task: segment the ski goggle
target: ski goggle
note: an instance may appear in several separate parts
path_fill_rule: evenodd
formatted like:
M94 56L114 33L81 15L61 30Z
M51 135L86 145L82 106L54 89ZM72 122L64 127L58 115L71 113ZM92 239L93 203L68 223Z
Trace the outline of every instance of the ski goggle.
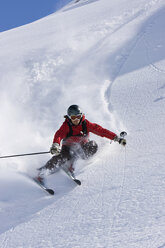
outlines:
M71 120L74 120L79 119L80 120L82 116L83 115L72 115L70 116Z

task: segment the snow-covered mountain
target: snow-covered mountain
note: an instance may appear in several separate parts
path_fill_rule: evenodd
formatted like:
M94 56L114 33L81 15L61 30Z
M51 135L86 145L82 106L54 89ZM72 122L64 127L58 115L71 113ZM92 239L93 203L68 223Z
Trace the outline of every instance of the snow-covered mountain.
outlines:
M123 130L127 130L127 147L124 148L114 142L110 144L109 140L92 135L90 139L95 139L99 145L99 152L89 161L78 161L76 165L76 175L82 182L82 186L76 186L67 176L60 172L47 177L47 185L56 191L53 197L47 195L34 183L24 176L24 172L34 176L37 168L45 164L51 155L28 156L10 159L0 159L0 247L5 248L46 248L84 248L88 247L105 248L165 248L165 155L164 151L165 143L164 131L165 109L165 36L164 28L165 18L165 4L163 0L114 0L86 0L72 1L68 0L63 8L53 14L35 22L0 34L0 147L0 155L7 155L43 151L47 151L51 145L54 133L60 126L67 108L72 104L79 104L90 121L95 122L118 134Z

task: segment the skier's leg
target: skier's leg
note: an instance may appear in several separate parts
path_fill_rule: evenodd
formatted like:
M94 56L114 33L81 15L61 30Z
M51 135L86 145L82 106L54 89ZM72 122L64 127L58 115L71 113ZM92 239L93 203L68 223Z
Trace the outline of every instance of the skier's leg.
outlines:
M45 173L48 172L48 174L52 174L58 171L60 166L72 157L70 155L70 151L69 147L65 146L63 146L61 150L60 154L53 156L43 167L39 168L39 172L40 171L38 176L40 177L44 177Z
M88 158L92 156L97 152L98 148L98 146L96 142L94 141L91 141L87 142L88 143L82 145L82 148L84 152L86 158Z
M76 156L73 150L73 147L71 146L67 147L69 146L62 146L64 147L63 150L63 156L65 157L64 162L60 165L62 166L64 170L69 170L72 174L74 170L74 169L73 165L76 158Z

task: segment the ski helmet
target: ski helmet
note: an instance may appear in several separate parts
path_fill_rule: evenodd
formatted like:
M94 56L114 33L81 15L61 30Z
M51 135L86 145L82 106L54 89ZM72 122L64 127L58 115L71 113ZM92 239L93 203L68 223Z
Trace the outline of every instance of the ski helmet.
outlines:
M69 117L73 115L82 115L82 112L79 106L77 105L72 105L68 108L67 113L67 114Z

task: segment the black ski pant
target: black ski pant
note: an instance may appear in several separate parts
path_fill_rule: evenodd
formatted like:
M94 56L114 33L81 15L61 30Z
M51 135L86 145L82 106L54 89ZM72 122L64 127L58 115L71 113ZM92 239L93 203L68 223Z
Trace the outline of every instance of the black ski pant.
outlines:
M54 168L55 167L60 166L65 163L65 162L70 161L73 163L76 159L80 158L83 159L87 159L96 153L98 149L98 146L96 142L94 141L90 141L86 143L81 145L80 144L76 145L70 146L63 145L61 150L60 154L52 157L46 164L43 168L50 169L50 170Z

